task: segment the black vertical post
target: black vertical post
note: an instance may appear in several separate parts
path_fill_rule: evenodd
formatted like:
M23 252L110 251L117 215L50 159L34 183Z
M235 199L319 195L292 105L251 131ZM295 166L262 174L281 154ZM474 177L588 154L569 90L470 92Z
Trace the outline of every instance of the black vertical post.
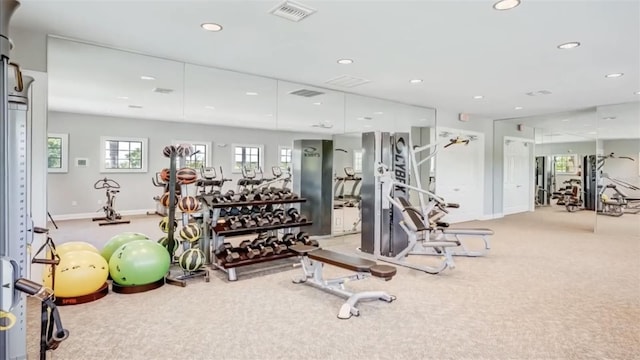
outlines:
M168 225L168 242L167 246L169 254L173 254L174 248L175 217L176 197L176 154L174 150L170 156L170 164L169 171L170 169L169 190L169 207L168 216L169 220Z

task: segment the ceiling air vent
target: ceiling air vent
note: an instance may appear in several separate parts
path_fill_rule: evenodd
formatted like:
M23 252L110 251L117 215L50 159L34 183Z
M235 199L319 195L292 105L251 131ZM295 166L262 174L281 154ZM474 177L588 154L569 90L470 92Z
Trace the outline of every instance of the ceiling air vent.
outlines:
M320 128L329 129L333 128L333 123L329 121L322 121L317 124L312 125L312 127Z
M140 105L128 105L129 108L136 109L141 109L144 107Z
M348 75L342 75L335 78L329 80L325 82L326 84L343 87L350 88L362 85L370 82L370 80L355 77Z
M173 89L161 88L155 88L151 90L153 91L152 92L163 94L169 94L173 92L174 91Z
M526 93L526 95L531 96L547 95L552 94L552 92L547 90L542 90L538 91L530 92Z
M290 1L284 1L269 11L272 14L286 19L291 21L298 22L302 20L316 12L316 10L307 6L297 3Z
M312 97L324 94L325 93L313 90L304 89L301 89L297 90L289 92L289 94L294 95L305 97Z

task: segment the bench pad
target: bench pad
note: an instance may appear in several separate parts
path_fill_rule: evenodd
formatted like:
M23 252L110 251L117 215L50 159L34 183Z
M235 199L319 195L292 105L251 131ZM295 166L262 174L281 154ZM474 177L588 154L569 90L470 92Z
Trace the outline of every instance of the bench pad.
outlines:
M326 250L317 250L306 254L310 259L317 260L332 265L358 272L370 272L370 268L376 265L374 261L346 255Z
M370 272L373 276L382 278L386 279L390 279L397 273L397 269L395 267L388 265L375 265L370 268Z
M293 245L289 247L289 249L299 254L304 255L305 255L312 251L318 250L319 248L317 247L305 245Z
M442 230L443 234L468 235L492 235L494 234L493 230L484 228L447 228Z

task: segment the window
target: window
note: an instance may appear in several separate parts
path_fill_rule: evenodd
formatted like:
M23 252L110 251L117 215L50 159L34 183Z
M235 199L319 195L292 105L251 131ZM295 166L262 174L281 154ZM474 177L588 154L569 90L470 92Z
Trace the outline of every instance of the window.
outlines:
M354 150L353 153L353 168L356 173L362 173L363 150Z
M278 163L280 168L285 169L289 169L291 168L292 158L292 150L290 147L280 146L279 149L279 156Z
M557 155L553 156L555 169L556 174L576 174L578 171L578 158L576 154L569 155Z
M175 140L171 142L175 145L184 144L191 144L193 147L194 153L188 157L184 159L184 166L196 169L199 169L204 166L210 166L211 160L210 152L211 146L211 142L197 141L177 141ZM180 166L179 162L180 158L176 157L176 165Z
M101 153L103 157L101 164L101 172L147 172L147 138L142 138L101 137Z
M263 145L245 145L233 144L233 172L238 173L242 171L242 168L254 169L263 168L262 159Z
M49 133L47 141L48 163L48 172L53 173L64 173L68 172L68 134L57 134Z

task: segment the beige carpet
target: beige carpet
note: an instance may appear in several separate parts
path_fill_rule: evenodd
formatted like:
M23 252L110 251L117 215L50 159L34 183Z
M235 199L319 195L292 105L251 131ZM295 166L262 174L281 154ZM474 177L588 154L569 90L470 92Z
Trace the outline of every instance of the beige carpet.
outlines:
M197 279L184 288L167 285L155 291L133 295L110 294L102 300L87 304L60 308L64 324L72 334L50 357L58 359L470 359L640 359L640 237L635 233L640 215L606 219L606 229L615 229L614 233L592 233L595 215L585 212L570 214L554 206L497 220L464 225L489 227L495 230L492 252L486 258L456 258L457 268L435 276L404 268L389 283L371 279L347 284L354 289L384 290L398 297L394 303L372 302L360 304L361 316L346 321L335 318L342 299L307 286L293 284L290 279L301 270L292 269L239 278L238 282L227 282L223 273L213 270L210 284ZM132 224L101 228L89 221L60 222L61 229L53 232L57 241L86 240L101 246L114 233L137 230L159 238L158 217L133 218ZM29 358L37 358L38 332L38 306L31 306L29 313ZM360 244L358 235L325 241L323 246L351 253ZM340 268L328 267L326 273L332 275L344 273ZM630 230L625 236L620 229Z

